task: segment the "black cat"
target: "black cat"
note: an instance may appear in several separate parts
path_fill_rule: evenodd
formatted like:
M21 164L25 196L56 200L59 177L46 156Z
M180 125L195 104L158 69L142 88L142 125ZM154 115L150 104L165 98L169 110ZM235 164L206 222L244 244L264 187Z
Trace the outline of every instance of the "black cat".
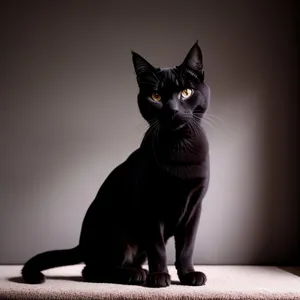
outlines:
M81 263L85 264L82 274L86 281L142 285L146 283L148 287L164 287L170 285L171 281L167 266L165 244L170 237L175 236L176 256L175 264L181 283L187 285L203 285L206 281L205 273L194 271L192 259L197 229L200 217L202 200L208 188L209 180L209 148L207 139L200 124L207 109L210 96L209 88L204 82L204 74L201 51L197 41L190 50L182 64L173 68L156 68L136 53L132 52L133 61L139 88L138 103L141 114L150 125L139 148L130 155L125 162L115 168L104 182L87 212L83 222L79 245L72 249L51 251L39 254L28 261L22 270L24 281L31 284L43 282L45 278L41 271L50 268ZM141 267L148 260L149 272Z

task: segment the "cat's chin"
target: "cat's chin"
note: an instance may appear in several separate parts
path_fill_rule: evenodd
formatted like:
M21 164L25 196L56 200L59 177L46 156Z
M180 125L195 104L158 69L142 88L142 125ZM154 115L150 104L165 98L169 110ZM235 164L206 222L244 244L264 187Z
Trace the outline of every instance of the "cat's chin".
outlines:
M173 131L171 132L177 131L183 129L187 126L187 123L185 122L176 122L164 124L163 123L162 128L165 129L167 131Z
M178 124L178 125L171 128L172 131L176 131L181 129L185 127L187 124L185 123L180 123L182 124Z

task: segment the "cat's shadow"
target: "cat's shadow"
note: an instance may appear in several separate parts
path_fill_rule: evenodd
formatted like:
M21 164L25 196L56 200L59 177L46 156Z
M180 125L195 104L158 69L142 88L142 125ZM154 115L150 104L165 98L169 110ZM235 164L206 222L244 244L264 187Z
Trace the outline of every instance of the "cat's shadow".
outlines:
M80 276L46 276L46 281L47 279L58 280L74 281L79 282L84 282L84 279ZM22 277L20 276L18 277L13 277L7 278L8 281L20 284L26 284Z
M47 279L58 280L74 281L79 282L85 282L83 278L80 276L46 276L46 281ZM8 281L20 284L28 284L24 282L23 278L19 276L20 277L15 277L7 278ZM174 285L181 285L179 281L171 281L171 284Z

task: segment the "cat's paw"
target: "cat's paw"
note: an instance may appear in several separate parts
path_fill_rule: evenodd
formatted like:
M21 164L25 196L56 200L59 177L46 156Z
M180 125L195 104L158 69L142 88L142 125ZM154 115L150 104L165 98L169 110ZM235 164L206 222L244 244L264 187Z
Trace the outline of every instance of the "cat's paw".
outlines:
M195 286L201 286L206 284L207 278L205 274L201 272L190 272L188 273L183 275L179 275L180 282L184 285Z
M162 287L166 287L170 285L171 285L171 278L169 274L167 273L150 273L147 278L147 286L150 287L158 288Z
M116 268L104 271L96 268L86 266L83 270L82 273L83 278L88 282L109 283L121 284L138 285L142 285L146 282L148 271L144 269L140 268Z
M143 285L146 281L148 275L148 271L144 269L140 268L120 268L114 272L113 281L116 283L126 284L133 285Z
M141 274L141 282L144 283L146 282L147 278L149 273L148 270L141 268L137 268L139 269L135 269Z

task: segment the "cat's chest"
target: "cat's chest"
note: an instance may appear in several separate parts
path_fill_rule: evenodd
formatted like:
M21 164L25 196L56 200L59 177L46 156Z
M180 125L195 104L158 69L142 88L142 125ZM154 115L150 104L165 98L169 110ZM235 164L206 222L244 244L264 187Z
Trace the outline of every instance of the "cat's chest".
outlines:
M139 207L143 210L143 214L150 219L160 219L161 221L172 222L177 222L186 213L191 209L197 200L196 196L197 192L201 187L202 179L189 180L189 181L176 178L170 176L156 175L150 173L145 176L143 181L139 187L136 194Z

